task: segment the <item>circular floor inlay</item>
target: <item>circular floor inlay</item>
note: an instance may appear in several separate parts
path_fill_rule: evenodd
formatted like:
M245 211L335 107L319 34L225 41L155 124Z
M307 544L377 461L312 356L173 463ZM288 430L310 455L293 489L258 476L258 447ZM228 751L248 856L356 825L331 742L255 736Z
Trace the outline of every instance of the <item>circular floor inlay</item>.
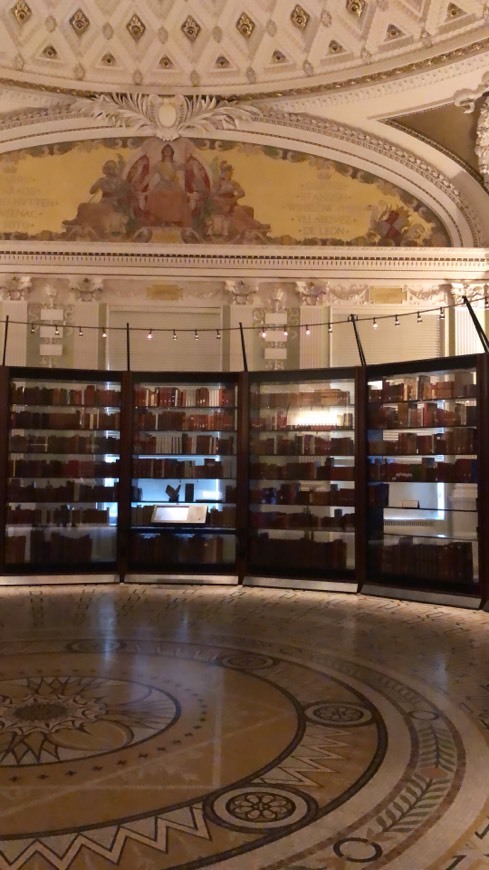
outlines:
M37 677L14 678L0 681L0 767L51 764L94 756L132 746L168 729L179 718L176 701L166 691L124 680L92 677L44 676Z

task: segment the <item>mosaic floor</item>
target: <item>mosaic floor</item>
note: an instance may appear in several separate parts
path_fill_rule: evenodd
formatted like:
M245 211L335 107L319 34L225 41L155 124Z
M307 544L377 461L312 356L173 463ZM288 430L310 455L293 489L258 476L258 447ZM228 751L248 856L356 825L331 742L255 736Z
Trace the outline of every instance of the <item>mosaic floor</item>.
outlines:
M476 870L489 867L489 614L351 595L257 589L135 586L2 588L0 621L0 870L159 870L210 867L229 870L321 870L392 867L401 870Z

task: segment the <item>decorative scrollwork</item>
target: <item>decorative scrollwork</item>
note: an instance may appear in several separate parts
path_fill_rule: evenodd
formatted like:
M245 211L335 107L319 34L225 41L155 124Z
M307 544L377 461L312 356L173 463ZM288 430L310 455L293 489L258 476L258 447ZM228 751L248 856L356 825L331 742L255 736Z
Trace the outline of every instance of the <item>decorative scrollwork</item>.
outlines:
M257 107L250 105L243 106L208 96L196 96L189 98L182 95L163 97L152 94L103 94L92 98L78 99L71 107L83 115L104 120L113 126L137 129L146 135L154 136L166 141L172 141L181 136L193 135L197 132L220 130L238 129L241 121L248 122L260 116L261 112Z
M32 284L32 277L25 275L15 275L4 276L0 285L0 292L3 299L10 301L22 301L26 300L30 292Z

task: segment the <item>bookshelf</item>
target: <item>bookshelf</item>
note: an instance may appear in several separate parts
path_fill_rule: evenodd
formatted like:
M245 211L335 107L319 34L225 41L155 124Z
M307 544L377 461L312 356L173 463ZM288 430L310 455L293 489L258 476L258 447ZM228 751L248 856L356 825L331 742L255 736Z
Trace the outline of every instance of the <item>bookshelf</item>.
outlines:
M331 588L331 582L354 582L356 555L355 539L356 519L356 465L355 370L337 370L328 372L293 373L282 372L271 375L252 375L250 383L249 445L248 583L257 585L290 585L311 586L315 588Z
M11 369L5 385L8 392L9 428L7 439L4 514L3 566L7 574L26 573L42 575L65 571L85 573L104 572L101 580L116 579L104 573L116 568L118 535L118 489L120 466L120 384L115 376L109 380L94 373L24 370Z
M144 571L146 579L188 579L192 573L205 574L208 582L237 582L237 378L221 375L183 380L180 374L169 379L149 375L135 377L133 388L132 427L132 463L129 580L134 572Z
M371 591L370 583L378 587L399 587L410 597L420 597L421 591L442 593L456 601L457 596L478 597L481 593L480 577L479 516L481 374L486 361L472 356L391 366L373 366L368 369L367 446L368 505L367 510L367 584L364 591Z

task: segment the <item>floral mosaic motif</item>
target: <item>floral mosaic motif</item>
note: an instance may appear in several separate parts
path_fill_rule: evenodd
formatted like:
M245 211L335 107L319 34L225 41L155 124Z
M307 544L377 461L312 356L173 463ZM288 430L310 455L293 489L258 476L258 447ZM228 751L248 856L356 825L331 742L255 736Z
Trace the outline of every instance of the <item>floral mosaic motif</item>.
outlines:
M373 718L373 714L371 710L360 705L349 703L324 703L313 705L306 710L306 714L308 718L317 723L333 726L355 726L369 724Z
M70 24L73 29L78 36L83 35L88 29L90 24L89 20L85 14L82 9L78 9L72 16L70 19Z
M171 697L161 690L125 681L90 677L45 677L0 680L0 767L47 764L91 756L126 748L170 727L178 716L177 706Z
M229 801L228 808L229 813L236 818L252 822L275 822L289 817L293 812L295 808L295 804L286 796L273 793L251 791L234 797Z

